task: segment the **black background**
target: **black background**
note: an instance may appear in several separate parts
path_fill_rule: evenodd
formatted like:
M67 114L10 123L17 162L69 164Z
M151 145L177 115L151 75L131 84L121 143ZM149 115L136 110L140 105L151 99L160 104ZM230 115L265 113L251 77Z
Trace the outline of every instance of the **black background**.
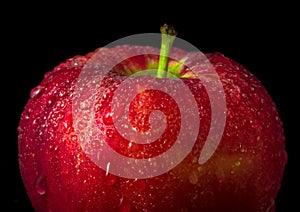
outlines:
M289 160L285 170L282 186L276 201L278 211L289 211L293 207L297 208L296 200L299 190L296 170L298 166L296 157L297 152L296 125L299 92L296 81L297 62L295 50L297 51L296 33L297 21L293 5L277 3L262 5L255 2L234 4L213 2L212 4L192 3L186 1L179 3L170 3L165 4L152 2L142 2L138 4L122 3L115 2L111 5L105 3L97 5L82 2L65 5L44 2L40 5L25 3L6 6L2 8L9 11L2 20L2 37L5 56L2 60L3 67L2 92L4 100L2 106L8 106L7 110L13 113L3 114L5 127L2 145L1 164L4 168L1 172L2 194L0 207L7 208L16 211L33 211L20 177L17 160L17 128L20 115L29 97L30 90L42 80L44 73L68 58L85 54L120 38L139 33L159 33L159 27L165 23L172 24L177 29L179 37L189 42L205 53L218 51L242 64L259 78L269 92L277 106L285 128L286 144Z

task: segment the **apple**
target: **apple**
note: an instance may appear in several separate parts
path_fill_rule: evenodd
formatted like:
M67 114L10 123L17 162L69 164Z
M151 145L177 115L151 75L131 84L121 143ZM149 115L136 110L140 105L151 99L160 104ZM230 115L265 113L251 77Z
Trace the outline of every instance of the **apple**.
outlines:
M35 211L252 211L275 211L275 202L280 186L287 158L283 125L275 105L267 91L259 80L242 65L220 53L208 53L199 57L199 53L172 47L177 32L170 26L164 24L161 28L162 36L161 49L148 46L124 45L107 48L100 48L84 56L75 56L58 65L51 71L47 72L40 84L31 90L30 97L20 118L18 133L19 166L24 184ZM215 75L207 71L206 67L213 67ZM91 64L98 70L90 75ZM220 136L215 130L216 126L220 126L219 130ZM212 116L218 111L220 116ZM102 76L97 80L98 73Z

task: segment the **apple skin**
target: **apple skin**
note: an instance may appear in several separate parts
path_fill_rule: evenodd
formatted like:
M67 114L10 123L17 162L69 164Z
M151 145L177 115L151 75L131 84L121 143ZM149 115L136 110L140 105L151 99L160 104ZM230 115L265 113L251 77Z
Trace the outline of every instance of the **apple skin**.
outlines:
M36 211L253 211L275 211L275 200L280 187L287 158L283 127L276 107L268 93L259 80L241 65L219 53L206 54L218 74L223 85L226 98L226 123L223 136L217 149L211 158L203 165L198 164L198 159L207 136L210 125L210 104L205 88L199 79L190 78L182 79L191 90L199 107L199 116L201 123L197 140L191 152L177 167L162 175L146 179L129 179L113 175L98 167L83 151L73 127L72 118L72 97L78 76L84 66L95 53L90 53L85 56L77 56L69 59L55 67L52 71L47 72L41 83L31 91L31 96L22 113L18 129L19 165L23 181L32 205ZM120 154L131 154L135 157L140 157L134 152L147 151L140 145L133 145L131 151L128 150L126 140L115 132L113 127L104 125L110 112L109 104L114 91L122 81L122 66L120 70L103 79L102 87L107 95L99 95L96 117L96 123L101 124L105 140L118 150ZM150 109L154 105L164 105L165 114L173 115L172 119L167 119L169 124L164 135L167 141L172 141L174 135L167 131L172 128L177 129L179 125L178 110L172 101L161 93L143 92L131 105L131 119L140 131L147 131ZM155 54L159 54L159 49L131 46L120 46L104 50L107 64L119 55L134 51L144 56L126 61L128 66L146 69L149 58L153 61L159 59L149 55L149 51ZM164 146L154 144L143 157L152 157L169 148L172 143ZM184 57L188 53L176 48L170 55ZM193 69L197 69L197 63L191 55L186 62ZM136 110L138 101L144 101L143 109ZM110 136L108 132L114 132L114 136Z

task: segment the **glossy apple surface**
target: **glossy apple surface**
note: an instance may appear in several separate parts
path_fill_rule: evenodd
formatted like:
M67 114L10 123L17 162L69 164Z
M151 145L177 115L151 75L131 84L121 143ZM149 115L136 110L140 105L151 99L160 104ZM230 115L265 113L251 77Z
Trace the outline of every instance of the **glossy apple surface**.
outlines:
M210 102L205 88L200 80L193 77L192 72L201 67L201 61L194 60L193 56L180 49L176 49L170 54L182 57L188 56L186 63L190 69L182 68L177 77L189 87L197 103L200 126L196 142L191 151L179 165L164 174L146 179L132 179L116 176L96 165L86 154L74 129L72 102L77 80L82 69L94 53L68 59L46 74L41 83L33 89L21 117L19 127L19 164L23 181L35 211L274 211L276 197L279 190L283 172L287 159L284 134L281 120L275 105L268 93L259 80L241 65L219 53L205 54L218 74L222 83L226 99L226 124L220 144L210 159L205 164L199 164L198 159L206 140L210 126L211 116ZM111 103L114 93L120 84L137 70L146 70L151 65L157 67L159 58L154 54L159 54L159 49L134 46L120 46L105 50L103 61L109 63L122 54L135 51L141 56L131 58L114 67L100 84L96 100L94 118L100 132L99 137L101 141L106 142L119 154L139 159L148 159L167 151L173 145L180 130L180 111L174 100L168 95L159 91L147 90L136 96L130 104L128 118L136 131L145 132L150 129L149 119L151 112L158 110L164 113L166 120L166 128L161 137L152 143L144 145L125 140L118 132L113 124ZM177 81L169 78L156 78L152 76L136 76L136 78L148 78L162 84L173 83L175 88ZM96 141L93 143L95 150L101 148L101 143ZM144 83L131 85L137 89L144 87ZM82 113L82 121L86 117Z

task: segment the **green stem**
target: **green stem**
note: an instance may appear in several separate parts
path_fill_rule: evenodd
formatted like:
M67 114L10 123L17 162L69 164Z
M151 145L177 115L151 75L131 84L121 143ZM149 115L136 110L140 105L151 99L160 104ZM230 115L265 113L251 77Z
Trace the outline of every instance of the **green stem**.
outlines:
M168 64L170 51L173 43L177 34L177 33L173 27L169 25L165 24L160 28L162 38L159 61L158 65L157 78L163 78L168 70Z

